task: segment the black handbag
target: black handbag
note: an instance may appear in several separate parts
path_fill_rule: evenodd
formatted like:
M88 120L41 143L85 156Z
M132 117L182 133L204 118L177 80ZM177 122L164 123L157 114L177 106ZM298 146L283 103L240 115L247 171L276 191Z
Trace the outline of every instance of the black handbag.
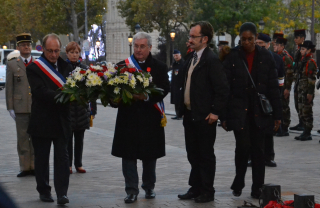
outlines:
M260 103L260 105L264 114L266 115L270 115L273 111L273 109L271 105L269 100L268 99L264 94L259 94L261 93L257 92L257 89L252 78L247 66L243 60L242 60L247 71L253 85L257 93Z

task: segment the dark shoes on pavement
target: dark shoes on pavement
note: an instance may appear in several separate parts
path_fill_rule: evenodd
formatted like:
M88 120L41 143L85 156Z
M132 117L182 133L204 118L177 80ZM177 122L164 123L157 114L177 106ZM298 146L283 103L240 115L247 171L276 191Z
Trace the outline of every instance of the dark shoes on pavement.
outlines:
M145 192L145 198L147 199L151 199L155 198L156 195L153 189L147 189Z
M176 120L183 120L181 119L183 118L179 117L175 116L177 117L171 117L171 119Z
M44 202L54 202L54 201L51 194L47 195L40 195L40 200Z
M185 194L178 195L178 198L183 200L187 200L196 198L200 196L200 194L198 193L194 193L190 191L189 191Z
M178 198L184 200L195 199L193 200L197 203L204 203L209 202L214 200L214 196L213 194L209 194L205 193L204 194L194 193L190 191L189 191L185 194L178 195Z
M137 195L133 194L128 194L126 198L124 200L125 203L134 203L137 199Z
M259 199L260 197L260 193L251 192L251 197L255 199Z
M311 131L311 129L306 127L305 126L303 133L299 136L295 137L294 139L302 141L307 141L312 140Z
M267 160L269 161L265 161L265 165L269 167L277 167L277 165L275 161L273 160Z
M34 177L35 173L34 170L31 170L27 171L22 171L16 176L19 177L24 177L29 175L33 175Z
M298 122L300 123L296 125L296 126L288 128L291 130L302 131L304 131L304 127L302 122Z
M62 205L67 204L65 203L69 203L69 200L67 196L65 195L58 197L57 202L57 204Z
M242 192L242 190L237 191L239 190L233 190L232 194L237 197L241 196Z

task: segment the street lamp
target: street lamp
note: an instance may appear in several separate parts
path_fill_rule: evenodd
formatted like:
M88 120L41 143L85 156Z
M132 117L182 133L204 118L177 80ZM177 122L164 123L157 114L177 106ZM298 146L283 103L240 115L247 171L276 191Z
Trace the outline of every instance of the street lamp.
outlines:
M261 19L258 24L259 24L259 28L262 32L264 30L265 24L265 23L262 18Z
M5 45L3 45L3 49L7 49L7 46Z
M99 53L100 41L98 40L96 41L97 51L97 59L99 59Z
M133 37L131 33L130 33L128 37L129 46L130 50L130 57L132 54L132 45Z
M173 45L174 39L176 35L176 33L174 29L171 29L170 34L171 39L172 39L171 44L171 48L170 61L171 65L173 61L172 55L173 53L174 48L173 50Z
M138 22L135 27L135 33L136 33L140 32L141 28Z

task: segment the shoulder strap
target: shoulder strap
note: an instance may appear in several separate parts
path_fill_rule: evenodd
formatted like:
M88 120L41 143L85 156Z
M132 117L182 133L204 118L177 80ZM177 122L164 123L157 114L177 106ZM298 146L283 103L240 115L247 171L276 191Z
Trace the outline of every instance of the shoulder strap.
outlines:
M242 59L242 61L246 69L248 74L255 89L256 89L256 87L250 73L246 64Z

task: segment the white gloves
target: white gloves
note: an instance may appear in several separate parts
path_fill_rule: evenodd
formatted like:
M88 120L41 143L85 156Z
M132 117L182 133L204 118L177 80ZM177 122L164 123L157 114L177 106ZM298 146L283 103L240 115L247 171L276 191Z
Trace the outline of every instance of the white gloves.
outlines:
M11 117L15 120L15 116L16 118L14 111L15 110L8 110Z

